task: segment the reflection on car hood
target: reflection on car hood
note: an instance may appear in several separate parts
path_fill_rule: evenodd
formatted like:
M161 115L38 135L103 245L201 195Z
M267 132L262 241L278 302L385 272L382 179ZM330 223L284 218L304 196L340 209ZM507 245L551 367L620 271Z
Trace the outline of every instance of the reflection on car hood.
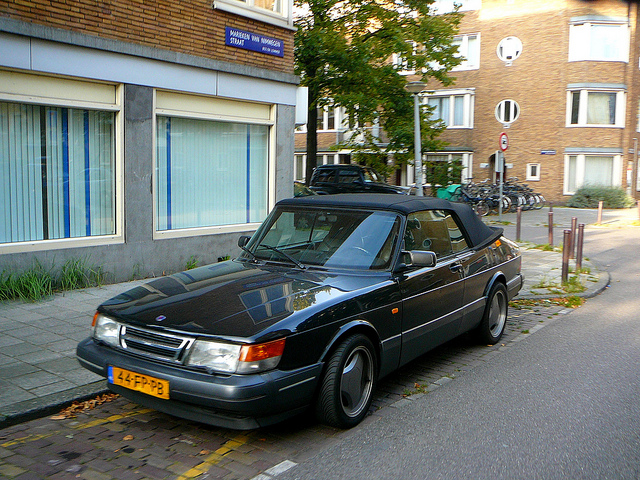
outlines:
M348 292L366 287L381 280L379 275L332 275L326 272L294 270L287 268L258 266L237 261L227 261L156 279L125 292L103 303L98 310L111 315L127 323L195 334L222 337L254 337L297 312L306 309L305 317L318 310L317 304L332 304Z

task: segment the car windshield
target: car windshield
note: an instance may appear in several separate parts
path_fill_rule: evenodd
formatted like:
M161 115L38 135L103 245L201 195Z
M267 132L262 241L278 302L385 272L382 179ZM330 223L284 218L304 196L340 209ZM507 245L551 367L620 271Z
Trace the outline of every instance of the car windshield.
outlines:
M299 209L277 208L269 218L260 233L249 243L248 248L257 260L284 262L293 264L301 268L308 266L357 269L362 270L382 270L390 267L400 228L400 218L397 214L389 212L336 209L311 210Z
M366 182L382 183L382 180L375 171L372 170L367 168L368 169L364 169L364 177Z

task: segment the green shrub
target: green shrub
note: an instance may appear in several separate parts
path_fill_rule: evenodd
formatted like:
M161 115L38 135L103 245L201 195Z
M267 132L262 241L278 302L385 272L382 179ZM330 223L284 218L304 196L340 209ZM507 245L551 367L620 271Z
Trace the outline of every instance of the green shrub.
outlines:
M579 188L568 203L568 207L581 208L598 208L599 202L603 201L604 208L627 208L633 205L633 199L627 195L624 189L620 187L592 186L588 185Z
M53 269L48 270L35 260L33 267L20 273L11 272L6 270L0 271L0 300L20 299L24 301L36 301L55 292L102 285L105 279L106 275L102 267L88 266L84 260L69 259L61 268L57 274L53 273Z

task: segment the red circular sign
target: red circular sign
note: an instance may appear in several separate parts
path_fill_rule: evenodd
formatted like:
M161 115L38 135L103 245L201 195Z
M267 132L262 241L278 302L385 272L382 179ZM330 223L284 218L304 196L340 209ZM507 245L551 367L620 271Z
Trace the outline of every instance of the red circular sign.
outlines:
M503 133L500 134L499 140L500 148L503 152L507 150L508 149L508 145L509 143L507 134L503 132Z

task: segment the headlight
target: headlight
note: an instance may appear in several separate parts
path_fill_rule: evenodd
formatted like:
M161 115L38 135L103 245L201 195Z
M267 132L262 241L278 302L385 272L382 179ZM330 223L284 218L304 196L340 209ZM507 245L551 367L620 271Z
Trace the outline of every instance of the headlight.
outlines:
M228 373L235 373L238 365L240 349L240 345L227 344L223 343L200 340L196 340L192 347L187 361L187 365L196 366L203 366L219 372Z
M115 347L119 346L119 336L120 324L111 318L99 313L96 313L92 324L93 330L92 334L93 338Z
M279 363L285 344L285 338L275 341L261 344L247 345L238 345L202 340L198 340L194 343L186 363L191 366L201 366L222 373L239 373L243 374L260 372L275 368Z

